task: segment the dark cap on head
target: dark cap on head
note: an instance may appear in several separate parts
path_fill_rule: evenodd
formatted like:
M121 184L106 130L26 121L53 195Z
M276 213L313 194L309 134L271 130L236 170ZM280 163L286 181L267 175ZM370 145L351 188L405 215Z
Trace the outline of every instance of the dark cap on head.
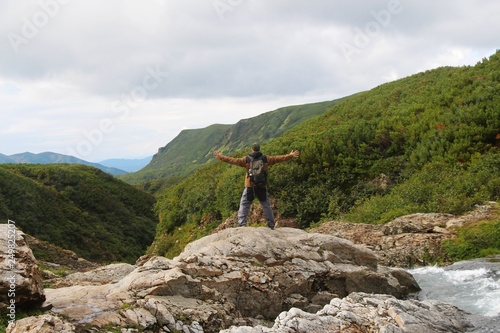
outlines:
M254 143L252 146L252 150L255 151L260 151L260 145L258 143Z

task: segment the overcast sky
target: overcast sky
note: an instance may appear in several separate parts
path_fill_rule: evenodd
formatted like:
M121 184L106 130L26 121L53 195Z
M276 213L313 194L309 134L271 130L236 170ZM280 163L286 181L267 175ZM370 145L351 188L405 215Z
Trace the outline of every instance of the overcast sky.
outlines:
M71 155L90 161L98 161L110 158L139 158L154 154L184 129L202 128L215 123L231 124L283 106L331 100L372 88L378 85L436 67L473 65L499 48L500 24L500 1L496 0L365 0L141 0L44 0L34 1L0 0L0 152L7 155L29 151L35 153L50 151Z

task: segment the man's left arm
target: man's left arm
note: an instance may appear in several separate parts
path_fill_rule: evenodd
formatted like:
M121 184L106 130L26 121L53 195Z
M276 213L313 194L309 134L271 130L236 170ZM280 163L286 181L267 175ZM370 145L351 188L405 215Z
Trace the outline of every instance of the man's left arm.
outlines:
M297 150L292 150L291 153L284 155L271 156L267 156L268 164L271 165L282 162L290 160L299 156L299 151Z

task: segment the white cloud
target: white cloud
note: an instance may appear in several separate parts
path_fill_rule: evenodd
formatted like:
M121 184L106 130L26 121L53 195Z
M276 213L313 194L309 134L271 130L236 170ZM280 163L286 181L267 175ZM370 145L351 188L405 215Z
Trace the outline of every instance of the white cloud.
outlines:
M11 154L21 151L53 151L67 153L67 147L76 147L99 129L103 120L110 120L114 126L88 150L87 160L96 160L115 157L135 157L153 153L171 140L184 128L199 128L215 123L232 123L282 106L333 99L371 88L385 82L444 65L471 65L495 52L500 26L493 14L500 11L500 3L494 0L484 1L479 5L467 0L419 1L402 0L350 1L319 0L312 2L299 0L251 1L147 0L143 1L121 0L96 1L44 0L33 2L7 0L0 3L0 74L0 127L1 153ZM342 47L348 44L356 48L348 58ZM157 81L151 80L152 71L158 73ZM226 4L222 13L216 4Z

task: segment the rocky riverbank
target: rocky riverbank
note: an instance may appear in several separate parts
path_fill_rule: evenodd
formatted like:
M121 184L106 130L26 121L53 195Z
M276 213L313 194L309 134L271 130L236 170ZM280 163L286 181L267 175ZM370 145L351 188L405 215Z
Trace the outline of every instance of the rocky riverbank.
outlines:
M457 228L467 223L479 221L489 218L498 204L492 201L486 205L477 206L475 210L461 216L455 216L450 214L422 213L403 216L383 225L337 222L327 222L316 228L312 228L309 232L332 235L349 240L356 244L364 244L377 255L380 264L384 266L410 268L437 263L444 264L452 264L443 260L445 256L441 247L441 242L445 239L451 238L456 232Z

